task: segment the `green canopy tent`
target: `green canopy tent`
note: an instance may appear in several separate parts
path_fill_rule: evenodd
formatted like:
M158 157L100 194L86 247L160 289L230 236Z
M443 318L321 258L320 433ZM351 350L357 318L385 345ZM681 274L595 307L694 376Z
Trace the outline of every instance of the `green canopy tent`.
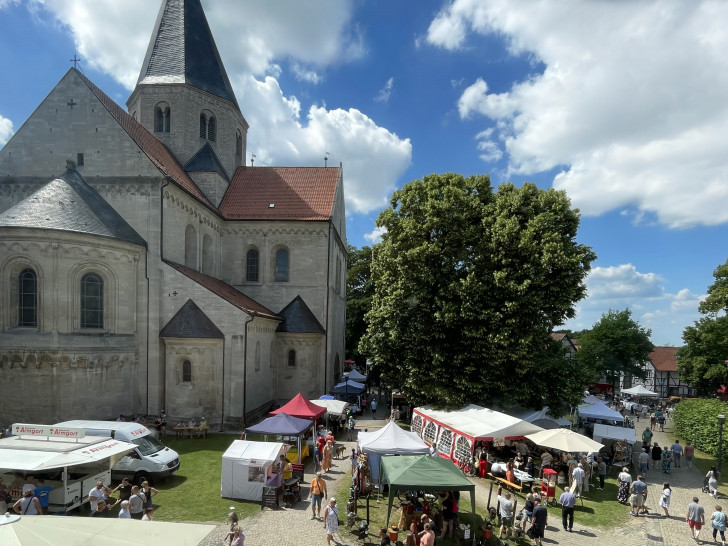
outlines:
M475 518L475 487L451 461L442 458L425 455L417 455L415 456L383 456L381 460L380 473L380 492L382 482L386 480L389 486L388 507L386 522L390 521L391 511L394 498L399 491L417 490L436 491L470 491L472 513ZM475 534L471 528L471 535L474 540Z

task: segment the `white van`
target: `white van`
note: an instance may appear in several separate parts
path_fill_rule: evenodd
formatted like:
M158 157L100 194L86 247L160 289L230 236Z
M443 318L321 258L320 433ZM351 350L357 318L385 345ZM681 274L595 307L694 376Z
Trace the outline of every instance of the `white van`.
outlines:
M56 424L56 426L79 428L83 428L88 436L106 436L137 445L136 450L122 457L112 468L112 479L117 480L128 476L133 483L138 484L145 480L150 482L170 476L177 472L180 466L179 455L175 451L168 448L152 435L148 428L138 423L128 422L74 420Z

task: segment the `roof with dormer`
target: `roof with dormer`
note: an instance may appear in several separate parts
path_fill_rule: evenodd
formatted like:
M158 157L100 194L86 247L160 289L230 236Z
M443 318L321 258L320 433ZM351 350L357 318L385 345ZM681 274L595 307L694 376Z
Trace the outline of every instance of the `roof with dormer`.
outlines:
M214 211L218 211L216 207L208 200L165 145L155 137L76 68L69 69L75 72L88 87L106 109L132 139L141 150L156 166L161 172L202 203Z
M222 176L225 180L229 181L229 178L217 155L208 141L206 142L200 150L184 165L184 169L187 173L194 172L216 172Z
M234 174L233 179L218 209L225 218L235 220L288 220L325 221L331 219L341 167L239 167Z
M137 85L183 83L229 101L239 108L233 91L202 8L200 0L164 0L161 6L138 79Z
M0 227L20 227L75 232L111 238L147 247L147 243L101 195L89 185L77 171L68 169L59 177L48 182L35 192L9 209L0 214Z
M165 326L159 333L159 337L166 338L224 338L224 334L195 303L192 299L188 299L187 301Z

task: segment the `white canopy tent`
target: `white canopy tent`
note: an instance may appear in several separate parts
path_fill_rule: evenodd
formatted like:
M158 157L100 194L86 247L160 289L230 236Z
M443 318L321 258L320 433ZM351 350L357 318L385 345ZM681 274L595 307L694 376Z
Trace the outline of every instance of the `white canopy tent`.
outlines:
M638 385L629 389L622 390L621 393L630 395L648 397L658 397L658 393L649 390L642 385Z
M345 413L346 409L349 404L345 401L335 400L331 399L317 399L313 400L310 400L310 402L321 407L325 407L328 414L335 415L341 415Z
M51 440L42 441L15 436L0 440L0 469L35 472L87 464L105 460L111 456L112 465L125 454L135 449L136 445L109 438L105 439L93 436L85 437L70 441Z
M379 479L379 472L381 457L385 455L408 455L429 454L429 447L416 433L405 431L393 421L388 421L387 425L380 429L372 432L358 432L358 448L368 456L371 479L373 483L377 483Z
M242 440L235 440L225 452L222 457L221 488L221 497L227 498L260 501L262 497L263 489L266 484L271 466L278 460L281 454L285 454L289 447L287 444L271 442L258 442Z
M578 414L580 418L588 418L610 421L615 421L622 422L624 418L619 412L611 409L605 404L602 402L591 404L583 404L578 407Z
M217 526L198 524L162 522L158 521L151 523L131 519L84 517L18 516L14 514L0 515L0 543L4 546L31 546L44 545L85 546L93 544L104 544L104 546L155 546L161 544L172 544L182 546L197 546Z
M601 424L594 424L593 439L598 442L603 443L603 441L607 439L618 440L626 440L629 444L634 444L636 440L636 434L634 429L625 427L618 427Z

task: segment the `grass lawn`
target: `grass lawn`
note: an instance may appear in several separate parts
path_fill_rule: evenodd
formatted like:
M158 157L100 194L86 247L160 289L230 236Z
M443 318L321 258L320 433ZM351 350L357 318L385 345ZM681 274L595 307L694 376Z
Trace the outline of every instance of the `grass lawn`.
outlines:
M164 444L180 453L181 469L172 477L154 486L161 492L154 497L155 519L163 521L184 521L225 523L230 506L234 506L240 520L260 510L260 502L244 502L225 499L220 496L220 487L222 455L234 439L239 439L239 435L225 434L212 434L204 439L177 439L168 437L164 439Z

